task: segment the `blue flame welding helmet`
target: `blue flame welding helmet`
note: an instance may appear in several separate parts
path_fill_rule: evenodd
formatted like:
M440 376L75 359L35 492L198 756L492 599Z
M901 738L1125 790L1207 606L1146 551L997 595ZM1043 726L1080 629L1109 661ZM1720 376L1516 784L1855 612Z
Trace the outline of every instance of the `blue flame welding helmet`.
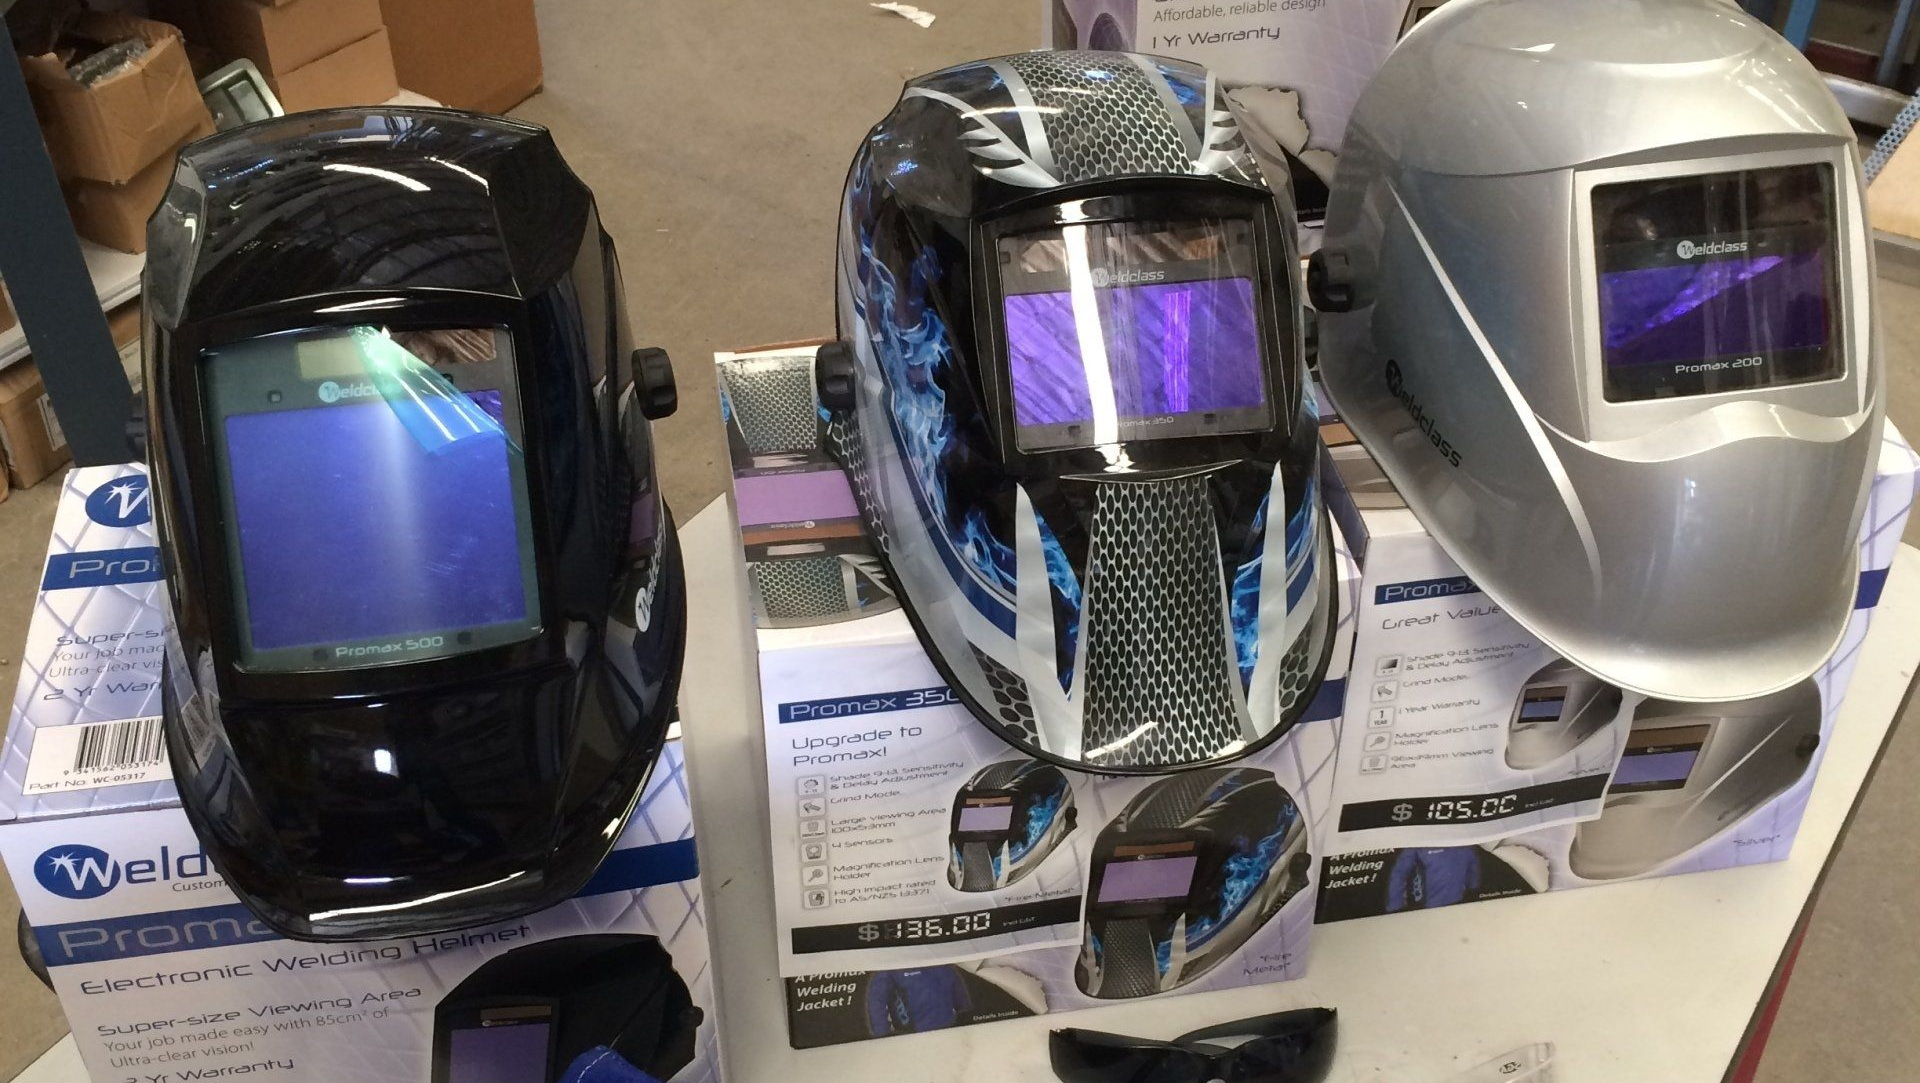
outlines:
M1076 984L1089 996L1105 999L1142 997L1176 988L1198 979L1234 953L1308 883L1311 867L1306 825L1297 805L1269 771L1243 767L1198 770L1155 781L1136 795L1096 838L1089 876L1082 947L1076 966Z
M949 883L959 891L982 892L1007 887L1029 875L1045 861L1077 826L1077 811L1067 776L1056 767L1030 760L1021 759L992 764L978 771L956 795L951 817Z
M151 227L145 291L151 333L145 373L156 528L166 567L173 631L164 702L170 755L185 809L215 865L242 900L273 928L297 938L350 939L420 934L544 909L582 887L616 840L666 735L684 647L684 587L678 551L655 478L649 420L672 411L672 380L661 353L632 350L616 257L586 190L541 128L440 110L377 109L309 113L231 130L189 146Z
M848 177L839 239L838 346L823 350L817 369L831 447L849 470L867 527L928 653L972 712L1027 755L1097 771L1147 774L1231 760L1276 738L1301 716L1319 685L1331 646L1331 546L1315 476L1320 443L1306 389L1291 206L1264 183L1212 76L1184 63L1123 53L1035 52L962 65L916 79L860 146Z

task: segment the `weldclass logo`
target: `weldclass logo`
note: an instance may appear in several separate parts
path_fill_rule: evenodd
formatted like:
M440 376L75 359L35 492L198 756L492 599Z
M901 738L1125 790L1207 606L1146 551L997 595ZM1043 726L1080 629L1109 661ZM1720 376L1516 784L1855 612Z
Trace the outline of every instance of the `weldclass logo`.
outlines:
M152 520L148 478L137 475L118 479L96 488L86 499L85 510L90 519L103 525L122 528L142 525Z
M96 847L80 844L50 847L36 859L32 870L40 885L52 894L72 900L90 900L106 894L124 882L130 885L204 880L214 873L204 852L193 851L177 853L167 846L160 847L157 855L120 862ZM176 884L172 890L193 890Z
M1414 394L1405 387L1404 375L1396 360L1388 359L1385 368L1385 382L1390 392L1401 404L1415 424L1429 439L1438 452L1452 465L1458 468L1461 464L1461 453L1443 436L1434 420L1428 416Z
M1092 268L1090 278L1095 288L1164 281L1168 273L1164 270L1134 270L1126 269L1114 271L1104 267Z
M343 385L331 379L320 384L317 389L318 398L324 403L333 404L343 400L367 397L377 394L377 389L369 382L354 382Z
M34 874L41 886L55 895L74 900L89 900L105 894L119 884L122 874L120 866L103 851L87 845L70 845L50 848L35 861Z
M1749 249L1749 243L1745 241L1716 241L1701 243L1688 239L1679 242L1674 251L1679 258L1689 260L1699 256L1709 256L1744 253Z

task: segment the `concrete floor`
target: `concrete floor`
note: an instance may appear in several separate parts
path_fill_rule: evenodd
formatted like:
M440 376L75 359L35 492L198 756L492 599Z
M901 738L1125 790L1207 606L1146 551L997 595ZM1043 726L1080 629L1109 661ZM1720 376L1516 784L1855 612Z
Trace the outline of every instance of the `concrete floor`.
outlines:
M894 101L904 77L959 61L1037 44L1040 6L1030 0L920 0L940 16L928 30L854 0L777 4L739 0L637 4L620 0L538 0L547 89L514 112L551 128L571 163L598 195L605 224L619 243L633 323L642 342L667 347L676 361L682 411L662 426L660 444L667 497L686 518L721 493L727 481L710 362L712 351L832 333L831 269L838 194L855 143ZM1902 727L1832 870L1762 1070L1762 1082L1908 1079L1920 1052L1920 927L1910 900L1920 896L1920 872L1911 827L1920 821L1920 728ZM0 504L0 686L10 691L58 486L52 480ZM6 949L0 951L0 1080L8 1079L65 1031L57 1005ZM1888 284L1881 296L1894 416L1906 431L1920 436L1920 322L1920 289ZM8 886L0 882L0 922L16 910ZM1920 543L1920 523L1907 536Z

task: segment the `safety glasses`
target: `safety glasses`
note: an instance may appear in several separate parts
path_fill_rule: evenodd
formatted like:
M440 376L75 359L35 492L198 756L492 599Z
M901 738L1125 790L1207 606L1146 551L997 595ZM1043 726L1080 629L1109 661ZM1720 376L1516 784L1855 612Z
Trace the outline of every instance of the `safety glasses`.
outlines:
M1214 1079L1232 1083L1317 1083L1325 1078L1331 1066L1337 1033L1336 1011L1324 1008L1310 1008L1262 1016L1195 1030L1167 1042L1073 1028L1053 1030L1050 1040L1051 1063L1056 1076L1065 1083L1208 1083Z

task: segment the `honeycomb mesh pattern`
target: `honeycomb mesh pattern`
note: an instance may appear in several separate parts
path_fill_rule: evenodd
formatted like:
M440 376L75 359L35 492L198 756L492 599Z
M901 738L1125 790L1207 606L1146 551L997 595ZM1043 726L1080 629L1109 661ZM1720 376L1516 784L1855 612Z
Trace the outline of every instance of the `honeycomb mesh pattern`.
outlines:
M858 427L844 415L835 413L826 427L827 449L841 464L852 486L858 509L869 537L881 554L889 551L889 539L884 525L879 517L870 468L866 459L863 440Z
M1025 682L1015 673L1000 664L970 643L973 654L992 690L992 708L1001 724L1010 730L1017 739L1032 744L1038 744L1037 724ZM1023 763L996 765L1013 768L1002 781L988 782L983 780L980 785L1005 786Z
M962 847L962 879L961 890L978 892L992 890L995 886L992 868L992 853L989 844L982 842L969 842Z
M1062 182L1068 183L1101 177L1143 174L1185 174L1191 171L1192 159L1167 104L1145 73L1129 62L1116 63L1110 54L1067 51L1039 51L1010 56L1006 62L1022 77L1041 112L1042 120ZM1090 72L1106 73L1107 78L1093 77Z
M1158 968L1152 931L1149 923L1141 918L1106 921L1101 934L1102 967L1098 989L1085 990L1091 995L1104 999L1139 998L1158 993Z
M1114 483L1102 486L1093 517L1084 623L1087 642L1083 745L1088 762L1110 767L1165 766L1213 758L1242 737L1234 692L1239 670L1225 643L1221 559L1205 477L1196 476L1160 482Z
M844 615L850 608L841 560L833 556L821 556L759 561L750 564L749 569L765 617L777 620L813 619Z
M818 413L813 386L813 360L801 357L756 361L749 365L731 365L723 368L729 400L751 454L758 455L813 450L818 446Z

